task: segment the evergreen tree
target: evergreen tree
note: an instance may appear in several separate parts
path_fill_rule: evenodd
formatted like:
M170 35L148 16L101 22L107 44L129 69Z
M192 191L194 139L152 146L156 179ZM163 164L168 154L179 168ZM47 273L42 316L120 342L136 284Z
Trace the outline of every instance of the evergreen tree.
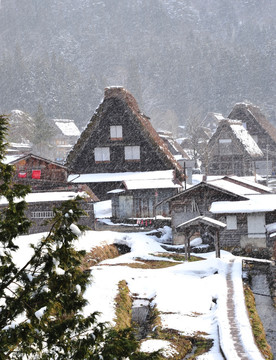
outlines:
M97 322L96 311L85 318L81 312L86 303L83 294L89 281L89 274L81 270L81 264L85 252L74 249L74 241L85 228L77 224L79 217L85 213L80 207L78 199L64 202L62 206L54 209L54 217L51 221L52 226L47 236L41 239L36 245L32 245L33 254L21 268L13 260L13 256L18 248L14 238L27 232L30 226L30 222L25 215L26 202L17 200L23 198L30 190L27 186L12 183L13 168L3 163L5 152L5 138L7 130L8 118L0 115L0 194L7 199L8 204L6 208L0 212L0 353L0 359L86 359L105 360L129 358L134 360L143 359L157 359L156 355L148 355L140 354L137 350L137 342L132 331L128 329L117 332L113 330L108 330L105 324Z
M52 126L51 126L46 118L43 108L40 103L39 105L36 112L34 118L35 128L35 132L34 132L32 141L34 145L41 144L46 144L48 143L50 138L54 135L54 131Z

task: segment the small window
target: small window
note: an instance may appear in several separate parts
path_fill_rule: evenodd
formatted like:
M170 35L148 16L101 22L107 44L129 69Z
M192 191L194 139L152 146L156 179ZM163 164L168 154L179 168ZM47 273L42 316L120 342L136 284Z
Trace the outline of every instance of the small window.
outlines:
M219 150L221 155L231 155L232 153L232 140L230 139L219 139Z
M258 135L252 135L252 137L257 144L258 142Z
M95 162L106 162L110 161L110 151L109 147L98 147L94 149L94 152Z
M236 230L237 228L237 217L234 215L230 215L226 217L227 229L228 230Z
M140 146L126 146L125 149L125 160L140 160Z
M27 172L25 171L20 171L18 174L18 178L27 178Z
M54 216L54 215L53 211L34 211L36 212L31 212L31 217L34 218L53 218Z
M122 127L121 125L117 125L115 126L110 126L110 138L113 140L122 139Z
M40 179L41 177L41 170L32 170L32 179Z
M248 123L244 122L242 124L245 130L246 128L247 130L247 124Z
M248 228L248 236L251 237L263 237L265 233L265 223L266 225L265 219L265 215L263 214L249 214L247 218Z
M219 139L219 143L222 144L231 144L232 142L232 140L230 139Z

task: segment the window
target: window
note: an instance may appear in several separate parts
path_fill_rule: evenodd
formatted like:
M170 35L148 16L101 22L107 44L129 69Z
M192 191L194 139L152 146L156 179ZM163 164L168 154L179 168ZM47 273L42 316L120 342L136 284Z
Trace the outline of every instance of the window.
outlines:
M219 139L219 150L221 155L231 155L232 153L232 140L230 139Z
M242 124L245 130L246 128L247 130L247 124L248 123L244 122Z
M36 212L31 212L31 217L34 218L53 218L54 214L53 211L34 211Z
M140 160L140 146L125 146L125 160Z
M122 127L121 125L118 125L114 126L110 126L110 138L114 140L118 139L122 139Z
M110 151L109 147L98 147L94 149L94 152L95 162L106 162L110 161Z
M228 230L236 230L237 228L237 217L234 215L230 215L226 217L227 229Z
M248 226L248 236L251 237L263 237L265 233L265 215L263 214L249 214L247 218Z
M27 172L25 171L20 171L18 174L18 178L26 178L27 176Z
M32 170L32 179L40 179L41 177L41 170Z
M258 135L252 135L252 137L257 144L258 142Z

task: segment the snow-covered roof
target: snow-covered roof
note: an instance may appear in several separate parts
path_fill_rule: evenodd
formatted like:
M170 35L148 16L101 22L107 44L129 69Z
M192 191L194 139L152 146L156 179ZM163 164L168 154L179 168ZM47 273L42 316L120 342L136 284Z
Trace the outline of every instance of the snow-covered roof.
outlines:
M273 234L276 233L276 222L273 223L265 225L265 227L267 231L269 234Z
M71 200L76 198L77 196L84 197L88 197L87 193L85 192L76 192L78 193L71 191L63 191L59 192L51 192L31 193L26 195L25 200L28 203L44 202L61 201ZM6 205L8 202L6 198L4 197L0 197L0 205ZM14 202L18 202L24 200L21 198L16 198Z
M63 134L63 135L70 136L80 136L80 132L73 120L67 119L53 119L53 120L58 128L60 129Z
M220 188L228 191L242 196L246 195L260 194L260 193L257 188L254 190L250 188L249 188L245 185L233 183L223 179L218 179L216 180L208 181L208 183Z
M68 178L68 182L77 183L84 183L107 182L117 182L129 180L154 180L163 179L172 180L174 177L174 170L163 170L165 171L160 171L138 172L131 172L109 173L104 173L82 174L71 174Z
M213 225L216 227L222 227L222 228L226 227L226 224L222 222L206 216L198 216L183 223L178 225L176 228L179 228L186 227L192 224L196 224L202 222L208 224Z
M229 119L230 127L235 135L238 139L243 145L248 154L253 157L262 157L263 153L254 140L248 132L244 127L241 122L237 122L237 121L233 122Z
M213 113L214 117L218 120L220 120L218 121L222 120L226 118L220 113Z
M233 179L234 180L239 182L240 183L244 183L245 185L254 186L254 187L267 192L272 192L272 190L268 187L264 185L258 183L254 181L254 177L242 177L236 176L232 175L234 176L228 176L229 180Z
M238 201L223 201L213 202L210 209L210 212L216 214L239 213L250 213L267 212L276 210L276 194L262 194L260 195L256 195L248 196L248 200Z
M183 187L178 183L174 183L171 179L140 179L138 180L128 180L124 181L124 184L127 190L148 189L152 189L171 188L179 188Z
M22 156L22 154L19 154L15 155L6 155L4 159L3 160L4 163L7 164L8 164L21 158Z

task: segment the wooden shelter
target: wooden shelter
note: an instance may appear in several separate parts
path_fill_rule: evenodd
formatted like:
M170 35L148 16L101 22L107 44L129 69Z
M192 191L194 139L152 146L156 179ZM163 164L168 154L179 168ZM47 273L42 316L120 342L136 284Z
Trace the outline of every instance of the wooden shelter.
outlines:
M192 235L199 232L201 236L207 233L211 235L215 240L215 245L216 257L220 257L219 231L225 228L226 224L220 221L210 218L206 216L199 216L180 224L176 227L176 231L184 235L185 239L184 238L185 248L185 256L187 260L190 255L190 240Z

